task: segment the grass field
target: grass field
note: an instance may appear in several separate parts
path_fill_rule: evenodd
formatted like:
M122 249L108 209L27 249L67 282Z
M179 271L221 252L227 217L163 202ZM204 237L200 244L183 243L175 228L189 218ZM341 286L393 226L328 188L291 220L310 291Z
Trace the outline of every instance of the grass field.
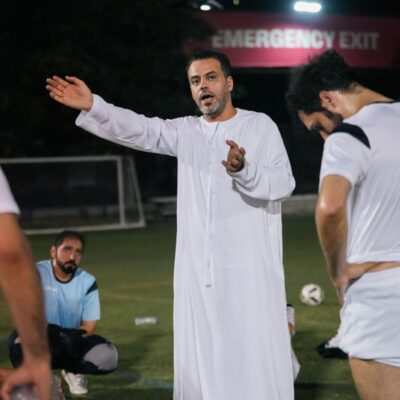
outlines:
M108 376L89 378L89 394L83 398L101 400L166 400L172 398L172 290L175 225L173 221L152 224L143 229L107 232L87 232L87 249L82 266L95 275L100 289L102 308L102 319L98 327L98 333L112 340L119 347L120 359L118 371ZM309 216L291 216L284 218L284 253L287 295L288 301L294 305L296 310L296 334L293 340L293 345L302 367L296 383L296 400L310 400L357 399L347 362L342 360L324 360L315 351L315 346L335 334L338 324L338 306L335 293L327 277L316 237L313 218ZM297 296L302 286L309 282L319 283L325 290L326 298L323 304L317 307L311 307L301 304ZM47 258L53 236L30 236L36 260ZM11 330L12 326L3 301L0 301L0 310L2 317L0 327L0 337L4 339ZM134 326L134 317L153 315L159 319L157 325ZM3 340L0 347L0 366L9 366L6 348Z

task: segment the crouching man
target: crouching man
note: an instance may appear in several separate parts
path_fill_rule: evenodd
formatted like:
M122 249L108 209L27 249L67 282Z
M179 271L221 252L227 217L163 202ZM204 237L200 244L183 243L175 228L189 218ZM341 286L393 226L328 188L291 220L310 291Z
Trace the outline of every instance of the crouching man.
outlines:
M91 374L96 375L107 374L117 369L118 353L115 345L98 335L94 334L97 322L100 318L100 309L99 294L95 277L79 267L83 254L85 243L84 238L80 233L73 231L64 231L56 237L50 251L51 259L38 262L36 266L41 280L45 302L45 311L48 324L48 335L53 369L61 369L62 375L69 387L71 394L83 394L88 393L86 375ZM9 353L11 362L15 367L21 364L22 360L21 346L18 334L15 330L9 337Z

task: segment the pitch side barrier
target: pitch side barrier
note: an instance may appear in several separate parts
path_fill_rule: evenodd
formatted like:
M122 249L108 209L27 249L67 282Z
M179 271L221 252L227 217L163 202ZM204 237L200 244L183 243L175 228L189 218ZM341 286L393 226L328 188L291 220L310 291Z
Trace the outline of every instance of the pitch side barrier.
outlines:
M294 195L282 202L282 210L283 214L288 215L294 214L303 215L314 214L317 198L317 194L302 194L300 195ZM151 206L146 208L151 210L149 213L150 218L161 219L176 215L176 206L177 200L176 196L160 196L156 197L149 198L149 205Z

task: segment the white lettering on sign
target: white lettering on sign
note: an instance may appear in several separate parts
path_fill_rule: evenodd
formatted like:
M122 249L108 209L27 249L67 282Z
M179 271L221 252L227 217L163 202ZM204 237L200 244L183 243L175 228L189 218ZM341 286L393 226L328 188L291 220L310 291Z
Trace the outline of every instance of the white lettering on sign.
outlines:
M363 32L343 31L339 31L339 47L345 49L368 50L377 50L378 46L379 32Z
M328 49L334 47L336 38L338 47L344 49L373 50L378 50L379 32L365 32L343 31L338 32L313 29L292 29L294 28L282 29L276 28L271 30L261 29L229 29L219 30L217 34L212 37L212 44L213 48L269 48L278 49L282 48L299 49Z

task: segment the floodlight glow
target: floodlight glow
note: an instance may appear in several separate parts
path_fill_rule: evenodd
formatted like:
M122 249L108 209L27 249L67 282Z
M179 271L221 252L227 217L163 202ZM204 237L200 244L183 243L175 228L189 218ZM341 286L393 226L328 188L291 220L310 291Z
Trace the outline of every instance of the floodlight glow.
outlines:
M294 10L300 12L318 13L321 9L322 7L320 3L315 2L297 1L294 5Z
M207 4L202 4L200 7L201 10L204 11L209 11L211 10L211 6Z

